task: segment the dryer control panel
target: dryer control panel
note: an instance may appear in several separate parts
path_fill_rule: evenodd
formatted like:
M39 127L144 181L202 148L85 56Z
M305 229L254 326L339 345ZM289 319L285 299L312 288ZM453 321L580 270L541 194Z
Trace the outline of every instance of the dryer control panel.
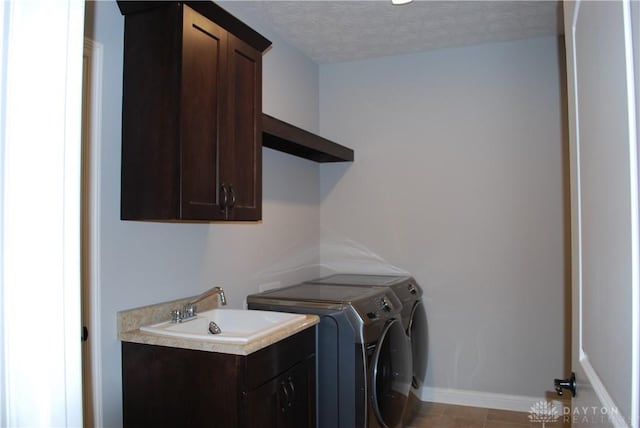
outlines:
M394 317L401 311L402 307L401 303L395 295L387 290L382 291L377 295L365 301L358 302L355 308L365 323L377 322L382 320L386 320Z

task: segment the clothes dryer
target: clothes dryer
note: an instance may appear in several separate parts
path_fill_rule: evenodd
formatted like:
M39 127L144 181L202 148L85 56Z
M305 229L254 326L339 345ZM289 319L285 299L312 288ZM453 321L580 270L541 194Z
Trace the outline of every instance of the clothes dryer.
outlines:
M386 287L390 288L402 303L401 315L403 326L411 344L413 365L411 387L407 405L403 419L406 425L415 417L420 405L420 391L426 374L428 346L428 330L426 313L422 299L423 291L412 276L388 275L346 274L336 274L311 281L308 283L339 285L353 287L362 287L373 288Z
M317 326L316 372L318 428L397 428L403 425L403 414L411 386L412 372L411 347L401 319L402 304L392 290L386 287L372 287L368 288L339 285L303 283L298 285L247 296L248 309L254 309L316 314L320 316L320 322Z

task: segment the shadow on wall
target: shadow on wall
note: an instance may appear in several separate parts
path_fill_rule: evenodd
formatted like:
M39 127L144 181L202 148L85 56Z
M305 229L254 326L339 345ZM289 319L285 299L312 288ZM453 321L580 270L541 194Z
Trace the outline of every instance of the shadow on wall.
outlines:
M321 170L324 174L321 174L321 185L320 200L323 201L336 185L339 181L340 182L347 171L353 164L348 162L346 163L329 163L321 165Z
M324 227L321 232L320 251L320 267L322 275L328 275L334 273L349 273L366 274L389 275L411 275L408 271L390 263L374 252L362 244L347 237L340 236Z
M365 246L347 237L341 236L323 228L319 245L304 244L293 248L276 263L256 274L255 278L261 286L259 292L294 284L282 284L279 278L301 278L299 282L315 279L320 276L325 276L336 273L375 274L382 275L411 275L409 272L388 262Z

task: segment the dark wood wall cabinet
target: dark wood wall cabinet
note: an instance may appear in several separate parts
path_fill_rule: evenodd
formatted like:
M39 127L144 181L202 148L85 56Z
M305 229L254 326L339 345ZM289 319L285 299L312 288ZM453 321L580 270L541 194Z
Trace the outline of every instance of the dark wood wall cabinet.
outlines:
M351 149L319 136L263 113L262 118L262 130L263 146L267 147L321 163L328 162L352 162L354 159L354 151Z
M297 334L247 356L234 355L142 344L122 342L123 384L123 411L124 427L209 427L232 428L236 427L291 428L315 427L315 328L309 328Z
M121 218L125 220L179 220L202 221L231 220L260 220L262 201L261 165L262 53L271 43L212 2L118 2L125 19L123 93L121 200Z

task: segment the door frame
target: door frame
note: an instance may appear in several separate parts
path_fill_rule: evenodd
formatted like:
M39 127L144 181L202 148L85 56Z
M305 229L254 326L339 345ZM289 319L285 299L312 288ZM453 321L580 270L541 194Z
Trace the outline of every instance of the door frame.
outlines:
M86 78L83 74L83 106L82 129L83 134L82 161L82 178L83 184L82 207L82 226L83 230L82 241L82 264L87 273L83 273L82 296L83 325L89 325L89 360L91 378L89 381L91 396L84 389L85 383L83 379L83 407L87 415L93 415L92 426L97 427L103 426L101 336L100 253L100 213L101 141L103 48L102 44L85 37L83 54L84 64L88 71ZM90 405L92 410L86 411Z

